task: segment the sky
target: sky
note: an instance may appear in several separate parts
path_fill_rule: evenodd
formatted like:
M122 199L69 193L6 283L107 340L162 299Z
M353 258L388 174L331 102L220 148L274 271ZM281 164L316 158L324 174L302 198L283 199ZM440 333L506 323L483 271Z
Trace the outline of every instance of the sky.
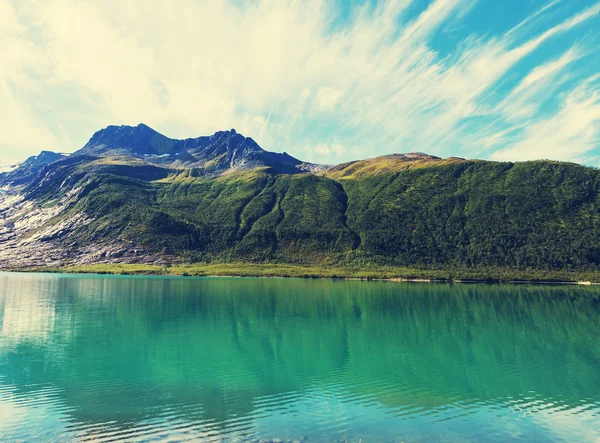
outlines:
M196 137L231 128L254 139L266 150L288 153L303 160L330 164L399 152L425 152L433 155L516 161L545 158L600 166L600 0L173 0L166 2L139 0L0 0L0 169L44 150L71 152L82 147L95 131L109 125L144 123L172 138Z

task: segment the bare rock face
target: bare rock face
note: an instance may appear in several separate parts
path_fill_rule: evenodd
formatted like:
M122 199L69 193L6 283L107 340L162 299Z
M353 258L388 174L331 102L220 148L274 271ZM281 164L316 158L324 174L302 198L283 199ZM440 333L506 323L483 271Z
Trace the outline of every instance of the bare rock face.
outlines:
M168 155L173 155L182 150L177 140L171 139L161 134L149 127L143 124L137 126L110 126L95 133L84 147L75 153L75 155L94 155L98 156L111 155L156 156Z
M251 169L263 167L273 168L277 173L300 173L306 170L299 167L303 162L285 153L277 153L265 151L251 138L245 137L234 130L216 132L214 135L180 140L169 138L143 124L136 126L110 126L95 133L86 145L73 155L110 156L123 155L142 159L147 162L173 168L203 168L208 174L240 169Z
M318 174L324 171L325 171L331 167L330 165L318 164L306 162L303 162L297 166L299 169L305 172L314 174Z
M81 247L74 241L69 240L72 233L78 228L93 221L79 212L69 217L62 217L72 202L76 200L82 189L74 189L59 201L45 207L25 198L23 194L4 191L0 193L0 270L34 267L57 267L69 265L75 266L88 264L111 263L116 261L147 264L170 264L180 261L177 257L148 252L128 242L126 243L117 239L100 245L89 245Z
M64 262L68 257L68 252L54 241L67 233L79 224L86 222L81 215L47 225L46 223L61 213L64 207L68 202L64 201L52 207L38 207L34 202L25 200L22 194L5 192L0 195L0 269L33 266L53 266Z

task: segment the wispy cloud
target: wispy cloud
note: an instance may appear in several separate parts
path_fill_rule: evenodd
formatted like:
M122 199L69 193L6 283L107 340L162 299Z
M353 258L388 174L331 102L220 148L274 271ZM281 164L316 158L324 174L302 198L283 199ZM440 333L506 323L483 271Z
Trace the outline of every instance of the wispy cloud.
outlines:
M600 3L590 2L587 8L567 9L565 1L550 1L521 18L497 35L469 30L469 13L482 5L473 0L433 0L421 11L411 0L392 0L355 7L341 25L333 2L314 0L304 2L261 0L249 2L176 0L168 3L137 1L21 0L17 3L0 0L0 119L7 128L0 131L0 154L6 158L19 158L45 148L64 151L79 148L93 131L108 124L132 124L142 121L175 137L193 136L231 127L253 137L267 149L285 151L312 161L333 162L394 152L425 151L442 155L480 156L514 160L543 157L593 162L600 132L598 109L598 36L591 25L599 21ZM454 48L440 52L435 37L449 26L461 31ZM539 30L539 21L554 12L545 29ZM549 51L548 44L560 43Z
M566 159L574 161L597 164L599 159L590 152L600 143L600 75L588 80L566 95L557 113L527 126L519 140L511 146L493 153L492 158L504 160L527 160L543 158L556 159Z
M308 149L309 155L315 154L321 158L325 157L326 158L338 157L342 156L346 153L346 149L342 145L338 143L328 144L323 143L319 143L313 147Z
M10 171L14 169L15 163L0 159L0 173Z

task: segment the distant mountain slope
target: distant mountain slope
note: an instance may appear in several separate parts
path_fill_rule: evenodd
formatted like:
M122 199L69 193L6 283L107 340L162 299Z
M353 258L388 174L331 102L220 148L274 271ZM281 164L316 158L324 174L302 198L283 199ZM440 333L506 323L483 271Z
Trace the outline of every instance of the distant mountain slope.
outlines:
M269 167L280 173L298 173L303 171L302 162L285 153L281 154L265 151L252 138L247 138L233 130L217 132L214 135L182 140L171 139L143 124L136 126L110 126L96 133L84 147L74 155L111 156L122 155L142 158L149 162L175 168L201 168L207 173L215 173L233 169L251 169L259 167Z
M20 185L32 180L43 168L67 157L67 155L48 151L42 151L39 155L30 157L16 168L6 173L0 174L0 187L11 185Z
M331 178L338 179L358 178L363 176L383 174L393 172L400 172L406 169L424 166L429 166L445 164L463 160L458 158L442 159L438 157L422 153L408 153L406 154L393 154L369 159L350 162L334 166L326 170L326 175Z
M50 264L119 262L166 263L181 261L242 260L264 262L348 265L365 268L384 265L451 269L600 270L600 171L573 164L547 161L507 163L437 157L420 153L391 155L302 172L303 164L287 155L267 153L251 140L229 130L212 136L172 142L141 127L140 132L125 130L96 134L82 151L41 168L33 178L0 194L0 267ZM175 159L181 151L195 159L189 162Z

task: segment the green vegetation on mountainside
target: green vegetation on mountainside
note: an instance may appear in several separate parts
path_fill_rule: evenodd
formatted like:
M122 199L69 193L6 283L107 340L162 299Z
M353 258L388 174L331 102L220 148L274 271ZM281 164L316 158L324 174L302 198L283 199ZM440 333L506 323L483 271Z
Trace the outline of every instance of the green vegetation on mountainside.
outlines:
M119 239L132 247L180 256L189 261L246 261L314 265L351 266L366 269L372 266L410 267L424 269L449 269L598 271L600 260L600 179L598 170L571 164L542 161L513 164L454 159L411 162L392 158L378 159L342 165L322 174L276 174L268 168L234 172L217 177L197 175L188 171L176 171L125 159L96 159L77 157L65 162L27 190L29 198L46 203L78 187L82 190L63 217L82 212L92 221L62 240L66 243L79 245L109 243Z
M397 174L373 175L342 181L349 197L348 223L362 238L361 256L388 264L445 266L450 264L474 267L505 266L518 268L555 269L581 269L596 268L600 258L600 235L599 175L597 170L570 164L546 162L508 163L476 162L464 161L445 165L406 170Z

